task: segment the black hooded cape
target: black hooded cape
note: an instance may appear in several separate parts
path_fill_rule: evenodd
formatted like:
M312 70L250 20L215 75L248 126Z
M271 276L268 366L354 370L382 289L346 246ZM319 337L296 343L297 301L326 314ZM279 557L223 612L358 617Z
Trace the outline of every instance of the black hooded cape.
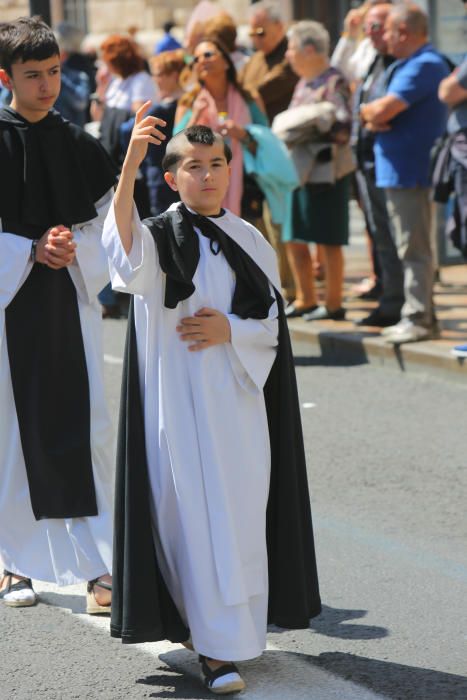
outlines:
M6 334L12 384L33 511L36 519L76 517L98 514L91 463L89 386L76 290L67 269L54 270L37 262L6 310ZM53 111L37 123L30 123L11 108L0 109L0 205L1 231L32 239L39 239L49 227L60 224L67 226L84 223L96 217L95 203L115 184L115 172L106 153L97 141Z
M303 440L295 372L289 334L280 293L275 291L279 312L279 331L277 355L264 389L271 448L271 474L267 516L267 535L269 582L269 600L268 621L284 628L308 628L310 618L319 614L321 610ZM158 565L153 541L149 494L150 490L145 444L144 418L138 371L137 343L132 300L129 317L124 363L118 438L111 635L122 639L125 644L167 639L173 642L185 641L189 635L164 582ZM177 301L189 297L194 288L190 282L199 260L198 239L192 227L193 222L223 250L229 264L235 264L236 282L232 311L244 317L265 318L267 314L257 315L261 304L271 305L261 291L269 290L267 278L250 256L225 233L204 217L192 217L181 207L176 210L146 221L155 239L161 266L166 275L166 306L174 308ZM257 299L246 299L247 290L257 294Z

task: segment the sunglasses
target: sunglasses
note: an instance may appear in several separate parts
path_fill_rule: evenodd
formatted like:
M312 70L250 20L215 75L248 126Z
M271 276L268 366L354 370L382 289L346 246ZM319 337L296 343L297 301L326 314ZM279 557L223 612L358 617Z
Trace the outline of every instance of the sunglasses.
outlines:
M263 38L266 34L266 30L262 27L258 27L257 29L250 30L248 35L251 37Z
M383 23L378 22L374 22L367 25L367 30L374 31L379 31L384 28L384 27Z
M206 51L201 54L197 56L195 56L192 60L191 65L195 65L202 59L208 60L214 57L219 55L219 53L215 51Z

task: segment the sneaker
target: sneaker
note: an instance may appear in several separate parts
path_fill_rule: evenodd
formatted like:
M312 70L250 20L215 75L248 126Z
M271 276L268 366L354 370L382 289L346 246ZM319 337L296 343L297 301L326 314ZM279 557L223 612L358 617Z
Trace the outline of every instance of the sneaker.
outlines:
M394 334L394 332L399 332L403 329L409 328L412 324L410 320L406 318L402 318L398 323L384 328L381 332L381 336L385 337Z
M395 345L432 339L439 337L439 332L436 327L427 328L410 322L407 324L394 326L392 333L384 334L384 340Z
M246 686L244 681L241 677L235 664L231 663L226 663L213 672L207 663L207 657L200 655L199 660L201 664L201 678L205 686L213 693L223 695L239 692L245 689Z
M338 321L345 320L346 310L342 307L336 310L332 311L328 310L325 306L318 306L313 310L307 313L302 316L303 320L307 321L326 320L333 320Z
M461 358L467 358L467 344L463 344L465 345L458 345L451 349L451 354L456 357Z
M37 601L37 596L33 589L31 579L27 578L23 578L16 583L12 584L12 579L15 574L5 570L3 576L9 579L6 587L0 591L0 600L4 601L6 605L13 607L26 607L35 605Z

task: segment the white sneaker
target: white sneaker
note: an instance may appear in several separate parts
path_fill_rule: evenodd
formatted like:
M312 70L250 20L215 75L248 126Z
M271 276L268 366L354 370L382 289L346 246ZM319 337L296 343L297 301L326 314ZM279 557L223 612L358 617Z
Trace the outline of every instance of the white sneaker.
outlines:
M439 331L435 328L428 328L414 324L410 322L404 325L399 324L392 329L392 332L384 335L384 340L389 343L394 344L400 344L427 340L439 337Z
M391 335L395 332L400 332L401 329L405 329L412 324L410 320L406 318L404 318L395 325L390 326L386 327L381 330L380 335L384 337Z
M38 598L32 587L31 579L22 579L18 582L13 584L11 583L13 574L9 572L4 572L4 576L10 579L8 584L0 593L0 600L4 601L6 605L13 607L23 607L32 606L36 604Z

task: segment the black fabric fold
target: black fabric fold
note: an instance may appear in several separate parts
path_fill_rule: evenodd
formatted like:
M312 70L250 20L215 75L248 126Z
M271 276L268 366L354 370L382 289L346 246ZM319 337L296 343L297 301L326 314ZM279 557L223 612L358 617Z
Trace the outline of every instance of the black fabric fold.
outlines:
M13 392L33 512L36 519L92 516L98 514L93 476L90 440L90 402L88 377L76 289L67 269L54 270L37 262L5 311L6 337ZM95 204L115 183L115 174L107 155L96 140L66 121L56 112L51 112L40 122L31 124L9 107L0 111L0 212L2 230L31 240L40 238L49 227L59 224L70 226L92 220L97 214Z
M78 127L64 120L58 112L52 111L43 119L35 123L30 123L9 106L0 110L0 218L42 227L44 233L49 227L59 224L68 225L83 223L92 219L97 215L95 204L116 182L116 170L106 152L99 142Z
M269 580L269 599L268 622L287 628L308 628L310 619L320 613L321 607L299 403L291 343L281 294L275 289L275 297L278 307L279 341L277 354L264 389L271 448L271 475L267 514L267 537ZM130 309L124 364L118 440L117 471L117 497L115 509L113 591L111 634L127 644L167 639L173 642L185 641L189 634L165 585L157 561L153 540L149 482L137 350L137 342L132 298ZM189 296L190 284L195 271L196 249L190 234L181 224L187 215L175 216L173 211L146 222L155 238L162 268L167 275L166 307L172 308ZM258 275L259 298L247 300L254 312L266 304L264 281L270 298L269 283L261 269L240 246L222 232L229 241L238 259L237 285L242 282L244 270ZM193 223L206 233L206 223L194 218ZM148 604L147 590L154 592ZM174 222L174 230L170 232L170 221Z
M195 290L193 278L200 259L199 240L193 227L196 226L202 234L218 245L236 276L236 281L232 304L232 312L242 318L266 319L273 301L267 277L253 259L214 222L210 218L192 213L182 204L174 210L168 211L155 218L151 218L144 221L150 230L155 240L158 252L159 263L167 276L164 303L167 308L176 308L177 304L191 296ZM213 254L217 254L217 249L211 247Z

